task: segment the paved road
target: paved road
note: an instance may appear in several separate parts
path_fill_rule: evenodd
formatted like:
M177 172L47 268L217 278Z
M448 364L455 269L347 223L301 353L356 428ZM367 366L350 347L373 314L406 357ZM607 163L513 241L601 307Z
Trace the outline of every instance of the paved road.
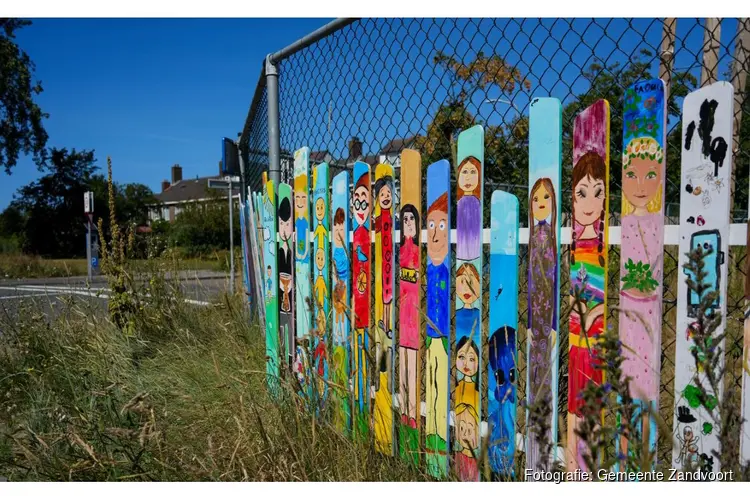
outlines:
M12 280L0 280L0 314L13 314L25 303L32 301L40 306L47 312L59 310L62 302L73 298L99 308L105 309L110 294L105 277L96 277L88 284L86 277L72 277L70 278L47 278ZM229 274L206 271L184 271L175 276L167 276L167 280L176 278L187 302L201 306L208 305L229 288ZM148 278L144 276L135 280Z

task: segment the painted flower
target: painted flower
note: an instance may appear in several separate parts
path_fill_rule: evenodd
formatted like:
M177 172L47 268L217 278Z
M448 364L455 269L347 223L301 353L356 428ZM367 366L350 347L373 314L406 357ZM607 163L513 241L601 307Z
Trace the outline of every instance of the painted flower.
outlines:
M655 143L657 142L651 142L649 146L648 151L650 155L655 155L657 151L658 147L659 146Z

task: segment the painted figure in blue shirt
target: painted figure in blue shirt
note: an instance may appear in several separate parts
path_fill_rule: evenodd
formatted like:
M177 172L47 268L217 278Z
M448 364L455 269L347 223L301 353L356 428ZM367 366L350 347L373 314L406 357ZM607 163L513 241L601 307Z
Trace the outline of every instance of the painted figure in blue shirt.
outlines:
M449 248L449 222L448 217L447 194L443 194L429 207L427 219L427 235L432 242L428 249L428 262L426 270L428 287L426 296L428 316L430 320L438 330L437 332L428 321L427 334L430 338L442 338L446 343L449 333L449 308L449 288L450 278L448 264L446 260Z

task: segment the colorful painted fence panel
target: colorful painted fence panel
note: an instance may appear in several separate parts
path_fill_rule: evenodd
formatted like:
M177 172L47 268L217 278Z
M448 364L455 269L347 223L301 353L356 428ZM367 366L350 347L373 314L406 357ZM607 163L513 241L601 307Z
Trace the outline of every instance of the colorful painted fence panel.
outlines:
M256 209L256 195L248 190L248 197L246 205L248 210L248 227L250 246L252 258L252 266L251 271L254 277L253 282L255 287L254 291L256 298L254 301L257 305L258 315L262 324L265 324L265 304L263 288L263 268L261 264L261 248L259 244L258 219Z
M332 379L334 383L333 400L334 424L340 431L348 433L351 425L351 409L348 395L350 354L349 338L350 334L350 298L351 294L350 279L349 220L349 172L342 172L334 177L332 184L332 203L331 212L333 219L331 260L333 265L332 274L333 279L332 298L333 311L332 340Z
M295 290L296 348L294 364L294 370L303 388L309 383L311 376L310 355L312 350L311 345L310 332L312 325L312 313L313 299L311 291L311 273L310 269L311 255L309 237L310 233L309 186L309 148L304 147L294 152L294 206L295 228Z
M562 138L561 131L562 113L560 101L553 98L535 98L531 102L529 140L529 259L528 280L527 401L531 407L539 401L547 401L551 410L549 442L557 443L559 296L561 199L560 195ZM529 427L527 411L526 464L530 470L548 470L548 461L556 459L554 445L551 455L544 462L535 429Z
M673 467L678 468L693 467L708 472L721 470L721 465L710 450L719 450L719 427L699 401L704 400L712 408L721 400L721 386L717 394L711 390L705 373L697 372L693 352L701 359L705 359L706 349L720 349L722 353L721 367L723 363L724 342L710 342L722 334L726 326L729 222L732 157L733 86L726 82L718 82L689 94L684 98L682 119L683 127L681 178L679 268L677 316L677 334L675 360L675 388L674 438L678 444L673 451ZM688 261L686 254L700 247L709 254L704 260L708 291L719 291L719 296L707 313L720 312L721 323L706 343L696 343L696 333L700 295L689 289L685 278L694 276L683 268ZM707 392L703 394L694 380L696 373Z
M276 199L273 181L269 181L264 185L263 198L263 238L265 273L264 277L265 285L266 325L266 339L267 381L272 394L276 394L279 386L279 338L277 285L276 238Z
M619 338L627 348L623 350L623 376L631 377L630 390L636 409L633 423L648 444L651 453L656 452L658 402L661 359L661 342L664 224L664 204L666 172L665 148L667 131L665 89L663 80L656 79L634 84L626 90L623 114L622 200L621 221ZM623 437L618 448L623 456L632 455L642 448L642 442L629 445Z
M422 187L421 164L421 155L417 151L405 149L401 156L400 230L399 259L399 403L401 417L399 437L399 448L401 457L412 461L416 466L419 462L419 429L421 420L420 405L421 363L419 359L420 339L422 283L421 268L421 191Z
M352 273L353 280L352 301L352 322L354 329L352 351L353 360L352 372L356 413L355 434L363 440L368 440L370 425L370 388L368 363L369 347L371 289L370 284L371 280L370 261L371 247L370 216L372 208L370 166L366 163L357 161L353 169L352 210L353 217Z
M605 100L598 100L579 114L575 119L573 133L572 208L573 216L570 258L570 294L568 392L568 424L566 462L569 472L578 469L587 470L584 460L585 446L575 432L582 418L582 394L587 384L592 383L599 385L603 382L603 372L597 368L597 338L606 330L607 302L608 213L609 157L609 103Z
M395 357L393 340L394 322L394 243L393 168L386 164L377 164L375 171L375 183L373 187L374 214L373 227L375 234L375 274L374 278L375 294L374 323L376 373L375 378L375 402L373 415L376 449L384 454L393 455L394 442L393 437L393 366Z
M514 477L514 464L516 427L517 381L516 377L518 309L518 249L519 203L515 195L497 190L492 193L491 204L489 313L489 327L488 422L490 437L488 445L488 456L492 472L508 478Z
M750 419L750 260L746 256L745 263L745 281L744 285L745 301L744 327L743 338L743 355L742 398L740 434L740 458L742 463L747 463L750 459L750 429L748 426L748 419ZM750 250L750 220L749 218L746 229L747 233L746 248Z
M459 134L458 145L456 242L456 273L455 314L456 356L454 368L454 398L453 402L455 428L454 457L457 476L463 481L479 481L478 465L481 422L481 376L482 360L481 355L482 323L481 319L482 291L482 230L484 143L484 131L482 126L477 125Z
M323 163L314 168L313 179L313 236L314 276L313 280L314 314L314 349L312 354L319 401L321 408L326 403L329 391L327 381L329 377L329 358L327 352L329 323L329 315L331 296L330 292L329 245L329 198L328 163Z
M450 223L451 219L450 164L447 160L441 160L428 166L427 171L427 218L426 314L427 318L426 335L426 372L425 376L426 392L425 458L428 473L435 477L441 478L447 476L450 429L448 417L450 400L449 385L450 371L449 367L451 327L450 323L451 309L449 301L451 288L450 257Z
M285 365L288 372L293 365L296 347L294 332L294 283L293 276L294 247L293 236L294 236L292 202L292 189L290 184L279 184L278 207L277 213L278 221L278 251L277 255L278 275L278 299L280 340L284 345Z

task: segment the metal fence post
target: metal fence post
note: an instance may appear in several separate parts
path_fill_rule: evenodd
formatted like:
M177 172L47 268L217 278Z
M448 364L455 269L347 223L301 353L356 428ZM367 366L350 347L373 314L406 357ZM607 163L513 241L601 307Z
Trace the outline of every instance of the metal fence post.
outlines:
M279 107L278 71L269 53L266 59L265 74L266 72L266 83L268 103L268 120L267 125L268 129L269 155L269 177L277 188L280 181L280 141L279 118Z

